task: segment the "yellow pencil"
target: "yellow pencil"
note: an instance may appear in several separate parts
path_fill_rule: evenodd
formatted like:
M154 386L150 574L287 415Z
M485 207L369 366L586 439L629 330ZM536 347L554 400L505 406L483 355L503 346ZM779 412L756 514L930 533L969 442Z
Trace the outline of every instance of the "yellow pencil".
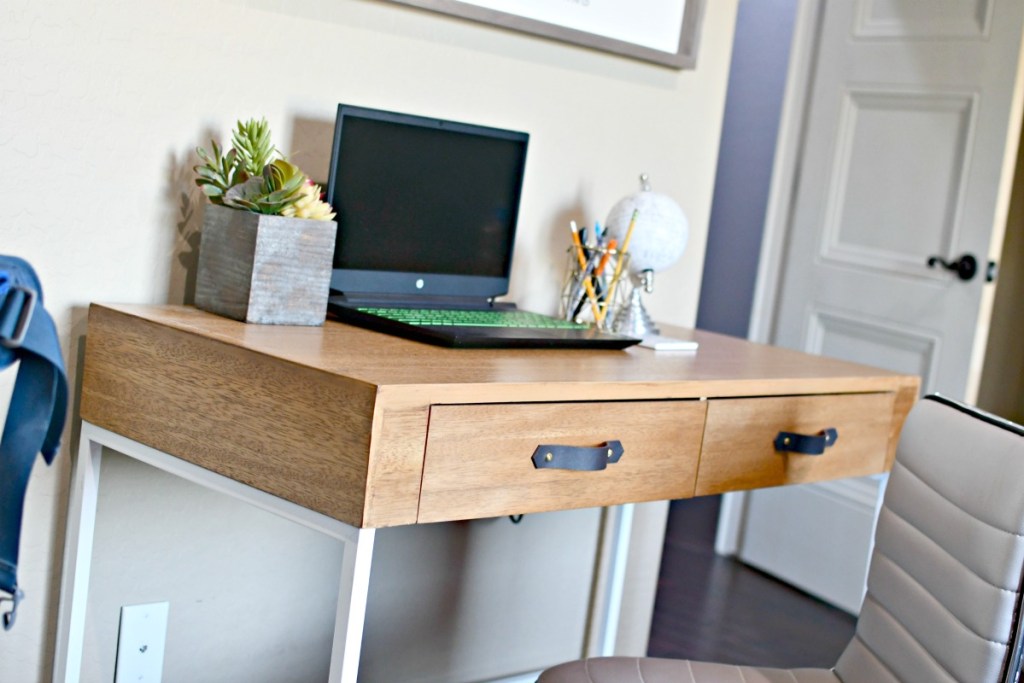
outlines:
M574 220L570 226L573 244L576 250L578 260L581 270L581 277L584 278L584 284L592 311L595 318L595 323L600 323L600 314L595 292L589 278L586 275L587 265L587 261L579 235ZM572 306L572 302L568 302L568 306Z
M613 273L611 286L601 308L601 314L598 321L600 325L603 323L608 311L608 307L613 298L618 281L620 277L623 263L623 256L627 253L629 245L636 223L639 211L635 209L631 217L619 256Z

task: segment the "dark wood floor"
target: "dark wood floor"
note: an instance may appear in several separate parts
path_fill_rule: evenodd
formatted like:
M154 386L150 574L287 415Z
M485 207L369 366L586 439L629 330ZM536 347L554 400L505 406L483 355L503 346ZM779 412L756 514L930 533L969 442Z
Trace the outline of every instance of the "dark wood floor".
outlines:
M776 667L831 667L852 636L855 624L854 617L733 559L716 556L713 550L715 527L720 499L716 496L672 502L649 644L649 656L681 658Z

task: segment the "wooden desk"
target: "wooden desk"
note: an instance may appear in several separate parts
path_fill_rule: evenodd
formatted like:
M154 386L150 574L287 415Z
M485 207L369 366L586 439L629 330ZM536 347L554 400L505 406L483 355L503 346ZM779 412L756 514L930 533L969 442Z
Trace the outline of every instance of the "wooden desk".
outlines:
M56 680L73 680L80 658L99 460L103 445L314 526L352 545L346 556L330 680L355 681L374 528L430 522L657 500L877 473L890 467L901 425L918 392L918 378L697 331L672 330L700 341L697 353L658 353L637 347L622 352L546 350L448 350L332 323L315 328L246 325L185 307L94 306L90 309L81 403L84 424L74 486L59 630ZM598 472L535 468L530 458L540 443L590 448L615 439L625 447L621 460ZM777 454L772 442L780 431L814 434L830 426L840 437L822 456Z

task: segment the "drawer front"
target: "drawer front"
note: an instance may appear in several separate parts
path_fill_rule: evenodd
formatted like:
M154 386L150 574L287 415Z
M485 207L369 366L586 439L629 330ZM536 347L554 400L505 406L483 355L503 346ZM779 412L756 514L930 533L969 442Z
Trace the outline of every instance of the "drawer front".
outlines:
M755 398L751 399L717 399L709 401L706 430L695 495L714 494L729 491L820 481L873 474L884 471L893 412L894 395L890 393ZM829 428L836 429L837 439L819 455L776 452L775 441L780 432L815 435Z
M418 519L419 523L687 497L693 494L707 402L697 401L626 402L442 405L431 407ZM536 468L531 458L539 445L559 445L590 448L615 439L622 443L620 460L596 471Z

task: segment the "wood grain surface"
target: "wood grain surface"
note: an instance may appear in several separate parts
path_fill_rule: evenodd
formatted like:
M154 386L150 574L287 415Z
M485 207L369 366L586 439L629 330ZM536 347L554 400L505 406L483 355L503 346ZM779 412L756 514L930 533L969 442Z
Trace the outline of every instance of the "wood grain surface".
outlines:
M852 412L882 425L881 453L866 456L864 468L879 472L890 463L898 431L919 390L916 377L694 330L666 328L663 333L700 342L696 353L661 353L636 347L623 351L446 349L365 330L329 320L321 327L246 324L184 306L94 305L90 308L81 410L84 420L356 526L382 527L436 519L458 519L523 507L522 495L537 509L693 495L691 473L683 467L657 486L638 473L587 497L590 486L571 485L511 494L504 503L486 511L483 503L461 504L499 495L493 472L480 472L479 493L464 481L443 483L447 451L463 449L461 431L472 425L473 450L501 452L507 442L559 435L585 441L599 436L587 430L561 432L562 411L602 414L601 422L640 426L638 451L659 464L692 436L693 406L725 404L739 398L766 397L751 406L769 406L781 397L880 394ZM709 433L719 444L710 464L713 482L697 493L747 487L778 475L753 477L731 460L746 451L741 419L731 418ZM826 417L847 415L847 404L810 401L800 406L825 406ZM425 456L430 483L421 500Z
M454 518L470 518L689 497L693 496L707 401L680 400L676 401L460 405L433 407L425 460L419 519L422 523ZM531 458L538 445L597 446L612 439L621 441L624 451L619 461L599 471L576 471L535 468Z
M289 363L275 362L233 346L93 306L90 311L80 412L85 420L244 483L357 526L361 526L374 396L374 387Z
M858 364L816 356L708 332L664 326L663 334L700 341L698 352L657 352L637 346L623 351L532 349L449 349L410 341L328 320L322 327L247 325L189 307L131 305L106 308L243 349L381 387L393 387L392 400L420 399L428 403L473 403L542 400L618 400L891 391L908 384L916 386L917 378Z
M872 474L883 471L887 457L894 398L894 393L723 399L709 401L707 422L696 490L697 495L819 481ZM832 427L838 431L838 439L820 455L775 452L774 441L780 431L812 435Z

